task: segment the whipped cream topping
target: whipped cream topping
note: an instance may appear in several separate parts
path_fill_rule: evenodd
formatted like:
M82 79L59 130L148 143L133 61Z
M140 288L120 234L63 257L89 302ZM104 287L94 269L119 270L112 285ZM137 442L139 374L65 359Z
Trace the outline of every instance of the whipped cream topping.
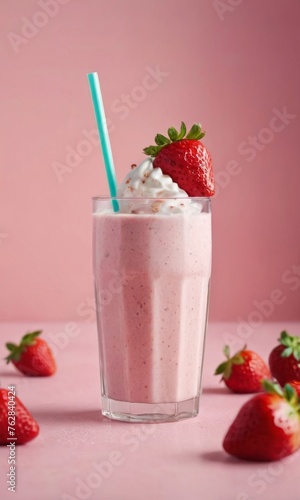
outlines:
M184 190L180 189L177 183L175 183L169 175L165 175L160 168L154 168L152 159L147 157L143 162L128 173L118 188L117 196L123 198L128 198L128 201L122 200L120 207L121 212L126 213L157 213L164 214L191 213L200 212L201 208L198 204L192 201ZM140 201L136 198L149 198L149 200ZM153 202L150 198L155 198Z
M177 183L173 182L172 178L168 175L164 175L161 169L153 167L153 160L150 158L146 158L143 162L128 173L118 189L118 196L123 197L132 197L130 198L139 197L155 198L176 197L188 197L187 193L181 189L179 187Z

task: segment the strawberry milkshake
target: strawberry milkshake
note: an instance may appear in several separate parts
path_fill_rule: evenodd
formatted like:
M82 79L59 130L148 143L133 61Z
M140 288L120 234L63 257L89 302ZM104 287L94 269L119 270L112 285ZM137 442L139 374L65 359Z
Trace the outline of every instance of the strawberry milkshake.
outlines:
M110 197L93 198L93 261L99 339L102 392L102 413L110 418L127 421L174 421L194 416L198 413L204 343L207 319L209 285L211 269L211 223L210 202L213 186L213 178L196 154L197 175L190 178L190 185L194 196L189 196L188 174L191 169L191 157L195 162L195 148L205 150L199 139L199 125L197 138L175 138L175 133L169 130L169 139L156 136L157 150L145 151L150 157L129 172L119 187L117 199L118 211L114 213ZM167 160L167 146L179 145L182 153L185 142L190 154L189 164L184 165L186 178L177 183L176 168L173 162L174 175L165 172L164 163L170 165L177 153L173 151ZM159 168L157 160L163 150L164 157ZM206 149L204 159L207 165L211 159ZM180 179L184 173L181 165L177 173Z

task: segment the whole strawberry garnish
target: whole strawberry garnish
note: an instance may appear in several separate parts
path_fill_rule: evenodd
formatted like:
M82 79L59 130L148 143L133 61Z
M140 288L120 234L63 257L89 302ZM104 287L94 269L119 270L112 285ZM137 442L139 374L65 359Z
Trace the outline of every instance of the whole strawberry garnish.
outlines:
M249 393L260 392L262 389L261 383L263 379L271 378L270 372L267 366L261 357L256 353L246 349L246 346L240 351L230 357L229 347L225 346L223 351L227 359L227 360L219 365L215 371L215 375L223 374L222 379L225 382L226 386L234 392L241 393Z
M271 372L274 378L276 378L280 385L283 385L293 380L297 380L300 381L300 337L289 335L286 331L282 331L279 340L280 344L272 350L269 356L269 363Z
M223 447L226 452L236 457L247 460L268 461L281 459L295 452L300 446L300 400L294 389L288 385L282 390L280 386L269 381L264 381L263 385L265 392L255 396L243 405L235 419L231 425L223 441Z
M153 164L154 168L160 168L165 175L169 175L173 181L191 197L212 197L215 191L213 171L212 170L212 160L209 152L201 141L205 134L202 130L200 124L194 124L186 136L186 125L182 121L179 133L174 127L168 128L168 134L169 138L158 133L155 138L156 146L150 146L144 149L144 153L155 158Z
M12 343L7 343L6 346L11 353L5 358L8 364L11 361L19 371L26 375L33 376L49 376L56 372L56 364L51 350L47 342L38 337L43 331L34 331L36 332L28 333L23 336L19 345Z
M7 445L14 443L17 445L23 444L35 438L39 433L39 427L37 423L30 413L15 394L14 388L10 391L0 388L0 445Z

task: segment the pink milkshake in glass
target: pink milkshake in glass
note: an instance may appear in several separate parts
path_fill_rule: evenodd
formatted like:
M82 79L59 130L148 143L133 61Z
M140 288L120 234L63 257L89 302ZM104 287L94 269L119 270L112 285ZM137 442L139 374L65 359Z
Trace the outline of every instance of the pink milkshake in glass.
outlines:
M114 419L133 422L174 421L195 416L198 412L205 336L206 331L211 263L211 224L210 201L209 197L191 197L158 168L154 167L152 159L148 158L126 176L118 191L118 212L113 211L111 197L93 198L93 263L99 340L103 414Z

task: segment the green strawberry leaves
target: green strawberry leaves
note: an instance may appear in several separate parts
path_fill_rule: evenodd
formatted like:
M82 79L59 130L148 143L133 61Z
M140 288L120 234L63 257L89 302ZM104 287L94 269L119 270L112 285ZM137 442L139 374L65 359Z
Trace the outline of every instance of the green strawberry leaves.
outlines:
M40 331L36 331L29 333L28 333L23 336L19 345L10 342L6 343L6 346L10 353L5 359L8 364L11 361L19 361L23 352L24 352L27 347L35 344L36 343L36 339L42 332L42 330L38 330Z
M179 133L173 126L168 129L168 134L169 138L161 134L157 134L155 137L155 141L156 145L152 145L143 149L144 153L149 156L154 157L160 152L163 147L173 142L177 142L183 139L192 140L199 140L204 137L205 133L202 130L201 126L198 122L192 126L187 135L186 133L187 129L185 123L182 121Z
M219 365L216 369L214 375L218 375L223 374L223 376L221 380L224 379L228 379L230 376L232 371L232 367L234 364L238 365L242 365L245 361L243 357L242 352L246 349L246 345L239 351L231 357L230 356L230 350L228 345L225 345L223 352L227 360Z
M297 403L298 397L297 393L295 390L291 385L287 384L285 384L283 392L285 397L288 401L292 403L296 401Z
M171 142L168 138L161 134L157 134L155 137L155 140L156 146L150 146L146 148L144 148L143 152L149 156L154 157L159 153L162 148L163 147Z
M278 396L284 397L284 393L282 388L279 384L275 383L271 380L266 379L262 381L262 386L263 388L266 393L275 394L280 395Z
M202 132L201 127L201 125L197 123L198 124L194 124L188 134L187 133L186 139L200 140L205 134L205 132Z
M178 135L178 133L174 127L172 127L168 129L168 134L171 141L174 142L178 140L179 133Z
M288 357L292 355L294 356L297 361L300 361L300 337L296 336L292 336L287 333L286 331L282 331L279 339L277 340L286 348L282 351L281 356L284 357Z
M159 152L162 148L162 146L151 146L144 148L143 151L147 156L155 157Z
M214 375L219 375L224 373L227 367L228 362L226 361L224 362L219 365L218 366L215 371Z
M170 140L166 137L161 134L157 134L155 138L155 141L158 146L162 146L170 143Z
M8 364L11 360L19 361L20 358L23 350L24 349L20 347L22 346L18 346L15 344L11 343L7 343L6 346L10 352L10 353L5 359Z
M6 347L7 347L9 351L13 351L17 346L16 344L12 343L6 343Z
M186 126L184 122L181 122L181 126L179 134L177 138L177 140L180 140L184 138L186 134Z
M289 384L285 384L283 388L277 383L273 383L275 382L266 379L262 381L262 386L265 392L271 394L275 394L283 398L290 403L290 404L300 414L300 399L298 395L296 390Z

